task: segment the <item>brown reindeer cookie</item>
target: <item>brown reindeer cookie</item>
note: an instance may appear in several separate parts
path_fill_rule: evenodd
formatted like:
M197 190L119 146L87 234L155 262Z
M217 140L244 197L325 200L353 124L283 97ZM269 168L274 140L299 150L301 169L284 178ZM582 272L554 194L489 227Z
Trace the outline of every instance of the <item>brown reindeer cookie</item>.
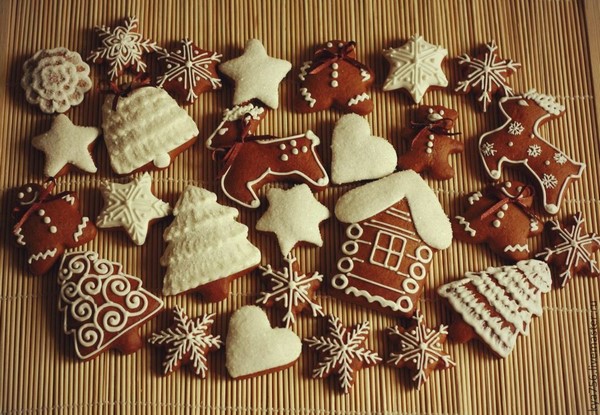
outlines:
M479 140L479 150L486 172L492 179L497 180L501 177L502 168L504 163L515 164L523 164L537 180L540 186L545 210L550 214L556 214L559 210L562 199L569 182L580 177L585 167L584 163L576 162L570 158L562 151L542 138L539 132L539 127L547 122L556 118L564 112L565 107L557 102L554 97L542 94L533 89L521 96L507 97L502 98L499 102L500 109L506 120L504 124L495 130L484 133Z
M296 108L301 112L315 112L327 109L334 106L345 112L352 112L362 115L370 113L373 109L373 102L367 91L375 80L375 73L369 68L356 60L356 44L352 41L348 42L337 40L333 40L326 43L323 47L316 51L313 60L304 62L301 67L299 77L301 84L297 101Z
M410 150L406 153L399 156L397 165L402 169L411 169L419 173L429 171L432 177L439 180L447 180L454 177L454 171L448 160L450 155L463 152L464 144L452 138L452 136L460 134L451 132L458 115L457 111L441 106L428 106L424 105L417 108L412 128L406 131L405 138L412 140Z
M266 115L266 108L257 100L252 100L224 110L222 120L215 130L206 140L205 145L209 150L218 151L224 151L232 146L237 142L242 141L242 138L254 134L260 123Z

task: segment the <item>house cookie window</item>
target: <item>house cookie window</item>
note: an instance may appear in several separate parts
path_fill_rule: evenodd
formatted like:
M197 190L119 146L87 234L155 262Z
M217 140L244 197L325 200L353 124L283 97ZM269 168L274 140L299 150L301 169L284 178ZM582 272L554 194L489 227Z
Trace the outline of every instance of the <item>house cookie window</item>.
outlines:
M378 265L396 272L399 268L402 261L407 240L403 237L386 231L378 231L370 258L370 262L373 264Z

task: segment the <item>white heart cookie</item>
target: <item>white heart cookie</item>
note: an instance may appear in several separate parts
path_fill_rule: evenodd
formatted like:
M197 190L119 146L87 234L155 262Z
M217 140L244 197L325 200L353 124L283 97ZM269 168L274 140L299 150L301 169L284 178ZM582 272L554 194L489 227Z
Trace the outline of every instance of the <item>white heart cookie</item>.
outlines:
M341 117L336 124L333 132L331 173L332 183L341 184L364 180L381 178L394 172L397 165L397 156L394 147L384 138L371 135L371 129L367 120L356 114L348 114Z
M300 356L302 345L300 338L290 329L278 328L271 328L267 315L262 309L256 306L244 306L236 311L230 319L226 342L226 366L229 373L233 378L247 378L287 368L293 364Z

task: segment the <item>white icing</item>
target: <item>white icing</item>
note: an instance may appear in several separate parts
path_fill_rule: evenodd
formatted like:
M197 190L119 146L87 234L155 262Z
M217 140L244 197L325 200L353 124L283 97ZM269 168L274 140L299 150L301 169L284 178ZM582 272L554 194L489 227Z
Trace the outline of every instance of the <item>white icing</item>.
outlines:
M369 100L370 100L370 96L365 92L364 92L350 99L349 100L347 104L349 107L357 104L364 101Z
M529 252L529 248L527 244L516 244L514 245L508 245L502 250L505 252Z
M561 114L566 108L565 106L557 102L553 96L546 95L538 92L534 89L531 89L523 95L524 98L533 100L542 108L548 113L557 116Z
M83 216L80 224L78 225L76 230L73 235L74 242L78 242L80 237L83 235L84 230L87 226L89 222L89 218L84 216Z
M223 110L223 117L221 122L211 135L206 139L205 146L211 150L215 150L218 148L213 147L212 141L216 135L224 135L228 130L228 128L223 128L223 125L228 122L232 122L240 120L243 118L246 123L252 120L260 120L260 116L264 113L265 109L261 106L255 105L251 102L244 104L236 105L230 109Z
M300 88L300 92L304 100L308 102L309 103L309 107L313 108L317 101L313 98L311 94L308 90L307 88Z
M300 68L300 72L298 76L301 81L305 81L308 73L308 69L311 67L312 63L312 61L305 61Z
M159 153L152 161L155 167L161 169L165 168L169 166L171 162L171 159L169 153Z
M514 121L508 125L508 133L512 135L520 135L523 133L524 129L523 125L520 122Z
M364 82L368 81L371 79L371 75L368 71L363 68L360 69L361 81Z
M28 259L28 264L33 264L31 263L35 262L49 258L53 258L56 255L57 251L57 247L52 249L48 249L42 252L39 252L31 255Z
M482 193L478 191L474 193L468 197L468 203L471 205L478 201L483 197Z
M20 227L16 229L15 229L13 233L17 238L17 241L16 239L17 244L24 246L26 246L26 243L24 239L24 235L22 233L22 228Z

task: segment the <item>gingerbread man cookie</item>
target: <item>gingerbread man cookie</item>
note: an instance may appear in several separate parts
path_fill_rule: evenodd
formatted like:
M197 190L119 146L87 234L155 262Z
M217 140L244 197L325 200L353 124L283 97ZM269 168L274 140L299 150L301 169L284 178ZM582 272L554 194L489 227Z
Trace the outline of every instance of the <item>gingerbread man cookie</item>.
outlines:
M96 228L90 220L79 212L79 202L77 194L73 192L64 192L57 195L51 195L55 182L51 182L45 187L33 183L27 184L17 189L16 198L13 210L17 223L13 229L17 244L24 247L29 255L27 260L31 273L38 275L46 274L67 248L73 248L83 245L96 237Z
M398 166L402 169L411 169L419 173L429 171L432 177L439 180L447 180L454 177L454 171L448 160L450 155L463 152L464 148L463 143L452 138L452 136L459 134L451 132L458 115L455 110L441 106L421 106L416 110L415 119L412 125L412 129L405 134L408 139L412 140L410 150L398 157Z
M468 207L465 213L454 217L452 221L453 233L456 239L470 243L487 243L492 250L504 258L511 261L520 261L530 257L530 250L527 239L543 232L543 226L531 210L534 194L534 188L517 181L507 181L488 188L481 192L476 192L467 196Z
M369 68L356 60L356 44L352 41L348 42L337 40L333 40L326 43L323 48L316 51L314 59L303 63L300 69L299 78L301 82L300 93L297 100L296 108L301 112L316 112L335 106L345 112L353 112L364 116L373 111L373 102L367 91L375 80L375 73Z

